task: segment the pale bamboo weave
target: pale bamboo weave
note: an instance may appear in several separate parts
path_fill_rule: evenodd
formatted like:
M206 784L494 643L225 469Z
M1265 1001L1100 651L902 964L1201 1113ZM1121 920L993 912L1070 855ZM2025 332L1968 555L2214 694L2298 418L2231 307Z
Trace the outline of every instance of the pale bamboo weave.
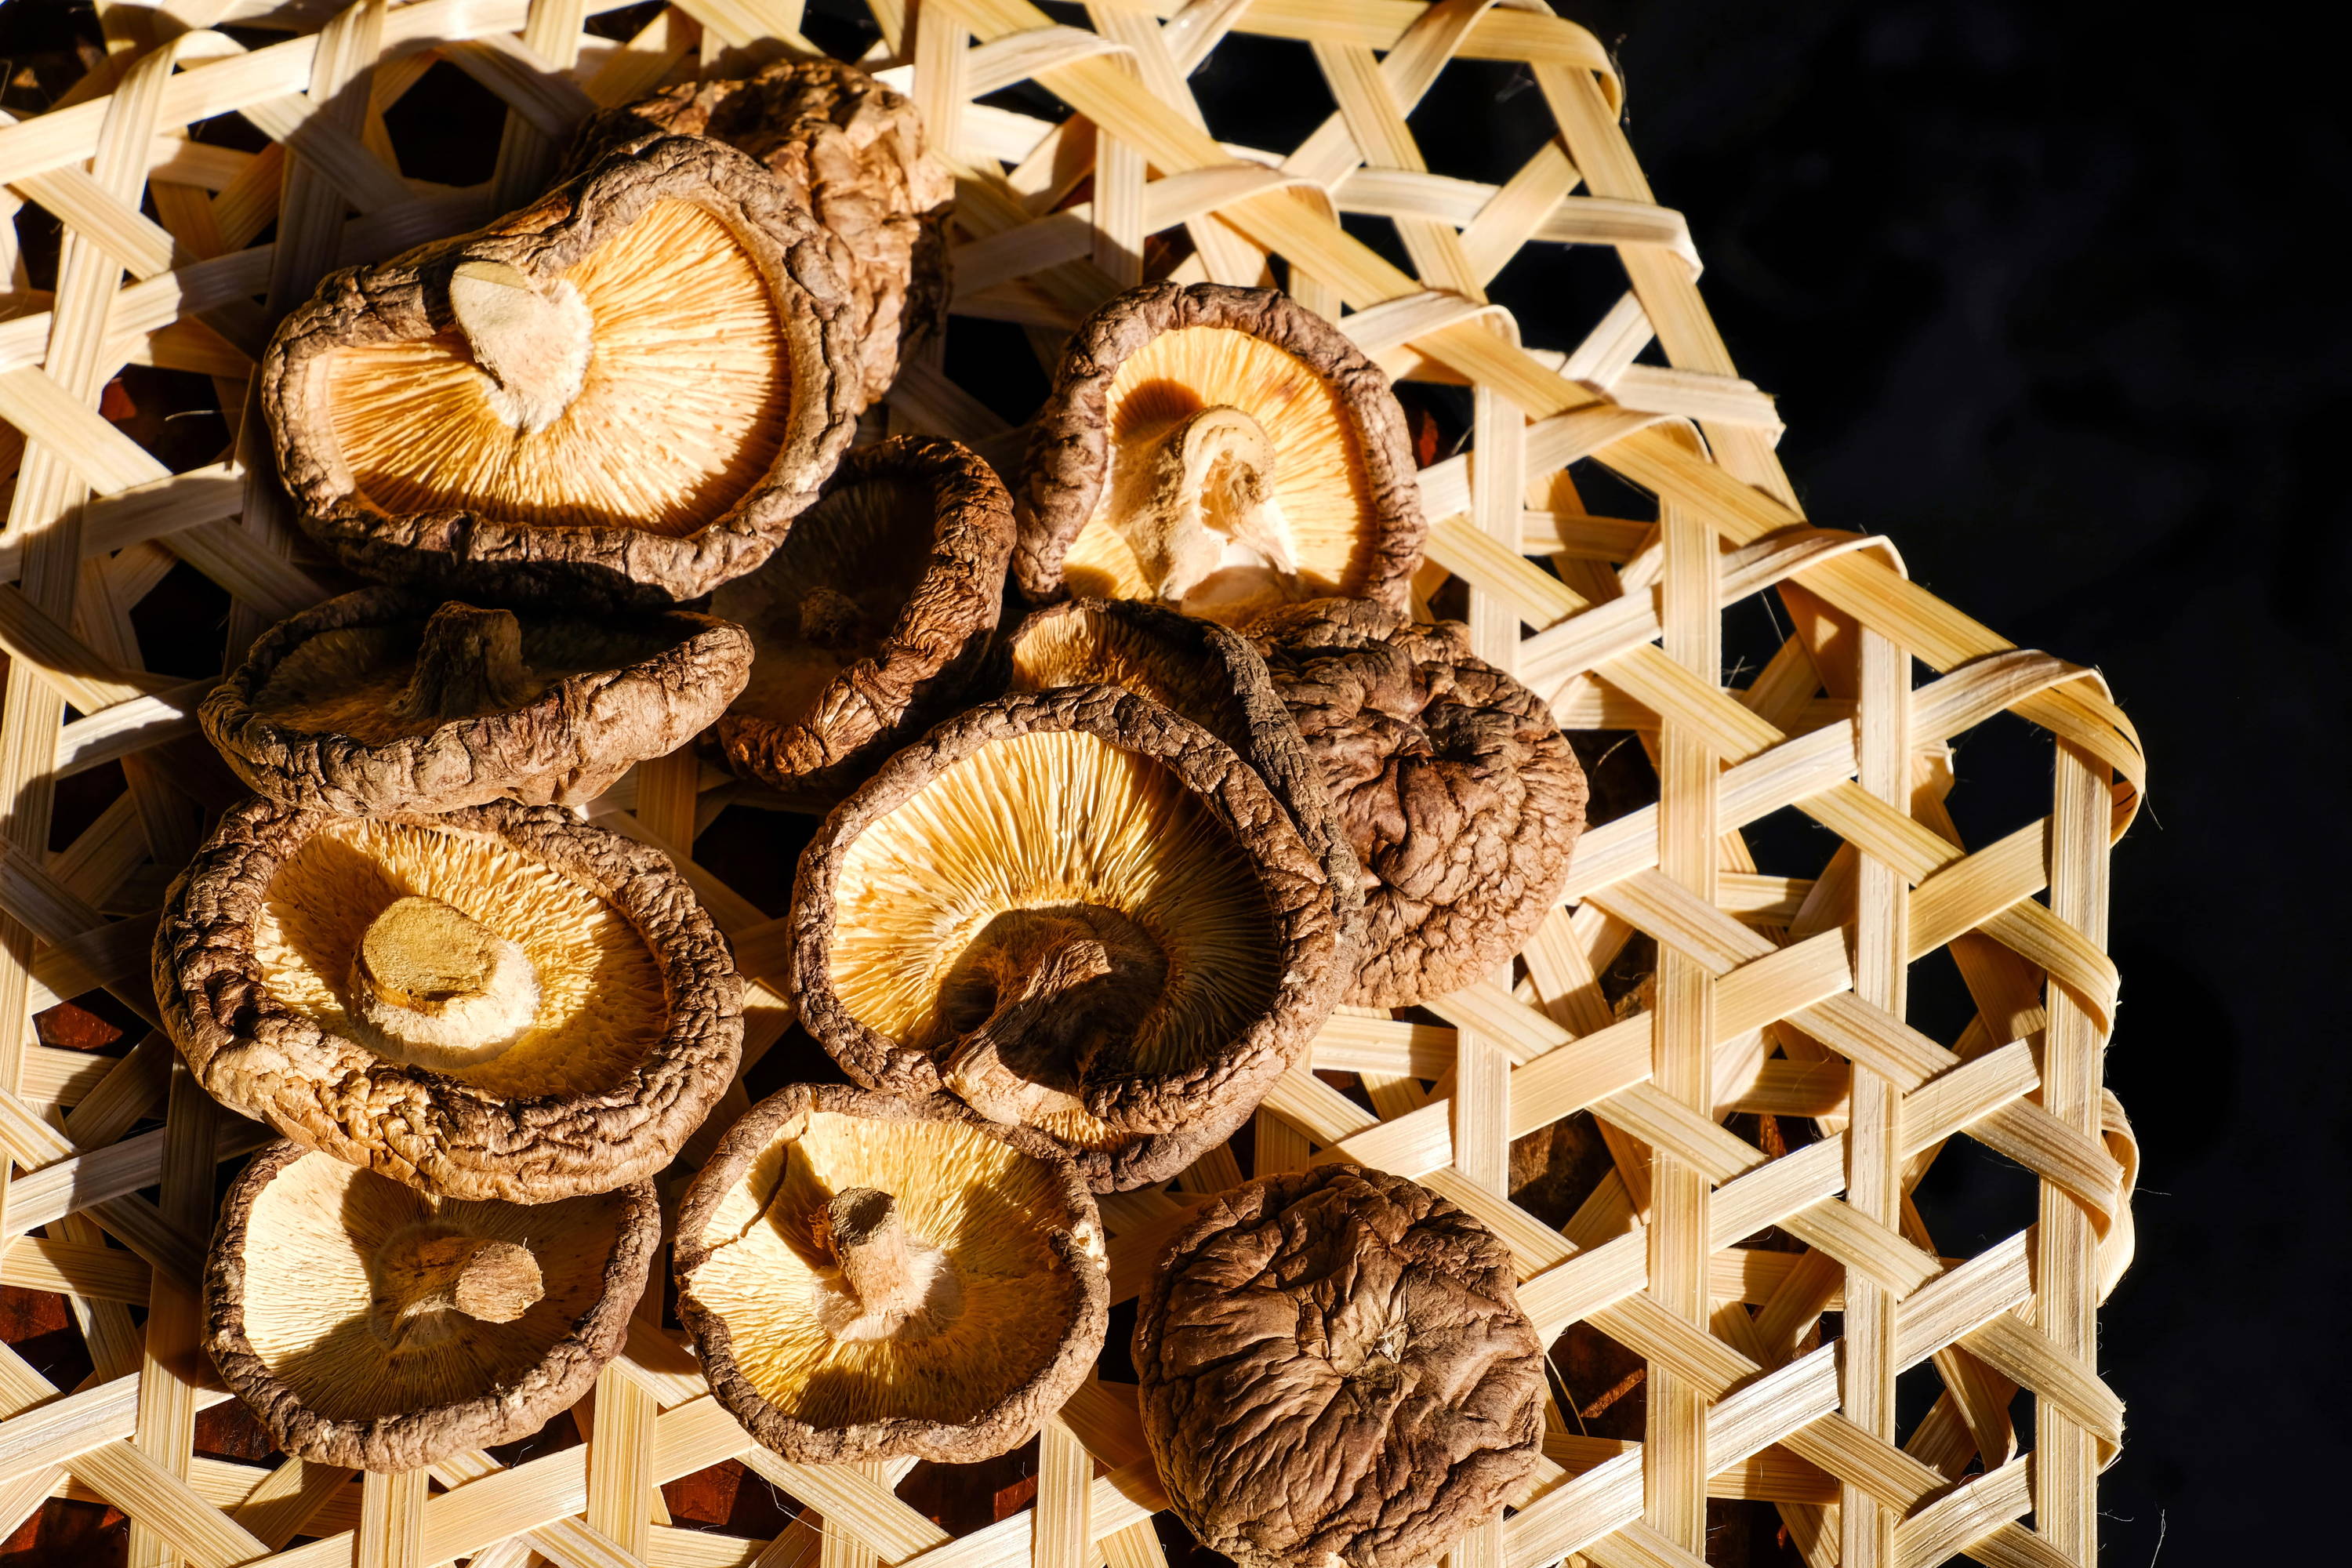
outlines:
M1660 773L1659 804L1587 833L1561 908L1508 972L1430 1005L1442 1024L1342 1016L1318 1040L1314 1066L1363 1074L1378 1115L1301 1067L1257 1115L1258 1173L1338 1156L1417 1178L1483 1216L1519 1255L1524 1304L1549 1337L1581 1320L1647 1360L1645 1441L1588 1439L1554 1421L1543 1468L1513 1514L1457 1545L1456 1568L1696 1564L1709 1496L1765 1500L1813 1564L2095 1563L2097 1473L2120 1441L2121 1405L2095 1371L2096 1306L2130 1258L2134 1143L2101 1072L2118 980L2105 950L2108 856L2144 782L2138 740L2095 673L2014 646L1909 582L1885 542L1809 526L1776 458L1773 403L1738 375L1698 295L1698 258L1680 215L1657 205L1621 130L1612 64L1591 35L1530 0L1105 0L1070 26L1018 0L873 0L884 43L866 65L910 94L959 172L956 311L1022 325L1043 353L1098 300L1142 278L1146 237L1181 226L1191 247L1174 277L1286 286L1400 377L1468 384L1473 444L1421 475L1433 530L1423 597L1461 578L1476 647L1550 698L1565 727L1638 730ZM0 443L22 437L0 563L0 785L10 804L0 869L0 1110L8 1282L68 1295L99 1370L70 1392L0 1352L0 1527L57 1495L105 1498L131 1516L133 1563L665 1567L1153 1568L1160 1498L1129 1389L1095 1382L1043 1434L1035 1507L954 1540L891 1493L906 1467L800 1468L758 1448L709 1396L680 1337L644 1317L581 1419L590 1442L505 1468L484 1454L390 1478L292 1461L270 1472L192 1456L195 1411L226 1397L197 1349L196 1281L216 1165L260 1141L196 1090L159 1034L114 1060L36 1044L30 1014L98 986L149 1016L148 919L96 912L136 872L187 858L142 754L189 732L201 690L144 671L128 613L177 559L234 595L233 646L325 592L298 563L248 419L236 459L175 475L96 411L100 390L126 362L209 374L235 411L272 321L327 271L468 226L536 193L575 122L677 72L805 48L799 0L678 0L623 45L583 31L599 0L173 1L159 11L100 4L111 52L52 112L0 128L0 186L64 224L54 297L26 291L8 230ZM750 1057L786 1026L782 926L685 855L731 787L683 755L644 766L593 815L680 858L754 979ZM1559 132L1499 187L1427 170L1407 116L1455 58L1523 63ZM1187 78L1234 33L1306 40L1339 110L1287 154L1221 143ZM466 190L404 177L382 114L439 58L512 106L493 182ZM1970 847L1947 815L1951 740L2005 710L2031 722L2053 758L2049 815ZM1972 1138L2039 1179L2036 1222L1969 1258L1945 1256L1909 1192L1951 1138ZM1524 246L1612 247L1631 287L1579 342L1528 346L1486 288ZM1582 1110L1600 1122L1618 1164L1563 1231L1508 1202L1508 1141ZM772 1542L669 1528L658 1484L736 1457L807 1510ZM1169 1188L1107 1199L1115 1300L1128 1300L1189 1204L1244 1174L1223 1149ZM891 426L947 432L1010 461L1020 438L931 360L910 366L888 403ZM1905 1024L1906 965L1949 948L1978 1013L1949 1043ZM1741 830L1791 810L1831 830L1838 845L1812 879L1759 875ZM55 781L121 759L131 788L69 848L47 851ZM1742 686L1724 681L1724 612L1769 591L1795 632ZM1596 979L1637 931L1658 944L1654 1007L1615 1019ZM1658 499L1656 524L1587 515L1567 468L1597 464ZM1773 1159L1722 1124L1739 1110L1821 1119L1823 1140ZM1897 1446L1896 1375L1931 1361L1942 1392ZM976 100L1028 78L1076 111L1061 125ZM258 155L187 140L186 126L236 114L272 139ZM1414 269L1402 271L1341 229L1341 213L1389 220ZM211 28L232 22L286 35L250 48ZM1808 1251L1737 1247L1777 1226ZM2021 1454L2011 1412L2030 1398L2035 1449ZM744 1108L739 1086L692 1152Z

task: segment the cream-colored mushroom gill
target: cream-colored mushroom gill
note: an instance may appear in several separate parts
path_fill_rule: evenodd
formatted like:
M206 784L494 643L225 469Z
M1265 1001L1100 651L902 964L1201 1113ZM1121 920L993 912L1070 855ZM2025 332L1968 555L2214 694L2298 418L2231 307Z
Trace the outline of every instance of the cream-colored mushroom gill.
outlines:
M528 1373L597 1300L625 1210L626 1194L600 1194L538 1205L439 1200L330 1156L311 1152L290 1163L257 1194L245 1237L243 1302L247 1339L260 1360L306 1406L331 1419L366 1419L494 1394Z
M1215 619L1238 623L1285 601L1360 592L1368 575L1376 533L1359 437L1343 401L1307 363L1281 348L1232 328L1188 327L1162 332L1121 363L1107 395L1108 470L1097 507L1066 556L1065 581L1073 593L1106 597L1158 598Z
M635 927L602 898L504 841L485 834L349 819L328 822L281 863L269 887L253 940L266 986L276 1001L329 1030L392 1059L433 1068L495 1094L595 1093L616 1084L658 1039L667 1022L667 1002L658 964Z
M879 478L835 489L798 518L782 545L754 572L721 585L713 595L711 613L751 629L757 653L749 682L730 710L779 723L811 721L828 688L845 668L879 653L929 565L938 521L929 486Z
M330 355L320 383L335 442L359 489L376 505L398 512L464 509L511 522L545 526L624 526L672 536L694 532L720 514L764 475L779 450L793 390L784 336L767 276L720 219L689 201L660 200L559 277L535 277L501 263L463 263L450 292L457 324L426 339L342 347Z
M1209 1061L1269 1005L1281 978L1270 914L1249 858L1230 833L1162 764L1079 731L1043 731L1000 739L950 766L847 846L836 881L830 983L850 1014L887 1038L932 1049L950 1087L995 1119L1027 1122L1073 1143L1108 1147L1132 1136L1084 1110L1080 1093L1091 1069L1168 1074Z
M961 1122L889 1121L818 1110L778 1133L716 1205L700 1240L712 1250L680 1287L725 1323L736 1364L758 1393L786 1415L825 1428L899 1417L955 1424L982 1415L1055 1360L1071 1328L1080 1287L1045 1239L1050 1227L1075 1228L1051 1168ZM877 1245L870 1229L860 1228L845 1262L837 1245L842 1223L871 1216L887 1196L890 1258L862 1256ZM1099 1250L1100 1235L1088 1221L1081 1243Z

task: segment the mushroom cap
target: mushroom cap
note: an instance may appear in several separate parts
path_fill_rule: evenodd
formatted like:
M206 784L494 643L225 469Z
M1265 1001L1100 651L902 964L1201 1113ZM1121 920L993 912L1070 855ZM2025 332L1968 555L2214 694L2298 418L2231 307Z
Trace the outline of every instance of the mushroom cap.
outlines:
M437 1199L289 1141L260 1150L228 1191L206 1262L205 1347L226 1380L290 1456L384 1472L416 1469L456 1453L529 1436L590 1392L600 1370L620 1349L659 1247L662 1219L651 1182L541 1205ZM506 1321L444 1310L424 1313L424 1330L388 1344L377 1304L387 1295L383 1258L406 1243L447 1237L499 1243L529 1253L538 1296Z
M1517 1303L1511 1253L1489 1230L1456 1205L1406 1179L1344 1163L1249 1182L1208 1202L1169 1246L1140 1295L1133 1345L1146 1436L1173 1509L1202 1543L1247 1568L1418 1568L1437 1559L1467 1530L1496 1515L1539 1456L1545 1381L1543 1343Z
M759 1104L728 1131L682 1203L674 1243L680 1317L693 1334L714 1395L761 1443L800 1463L841 1463L908 1456L952 1464L977 1461L1015 1448L1069 1398L1092 1367L1107 1332L1108 1289L1103 1237L1093 1196L1053 1142L1031 1131L990 1123L946 1096L911 1101L840 1086L790 1086ZM932 1290L952 1303L916 1331L840 1337L827 1328L845 1282L814 1222L836 1196L863 1189L894 1197L907 1234L947 1279Z
M496 611L519 622L519 681L505 689L481 679L479 649L457 647L452 654L471 665L440 684L447 698L437 710L411 699L426 690L436 672L420 669L420 654L440 601L404 587L372 587L330 600L279 623L256 642L239 668L205 699L198 714L205 733L238 776L258 792L286 804L356 816L441 811L506 798L531 804L583 802L603 792L637 762L672 752L709 725L743 686L751 667L752 640L741 626L686 611L593 619Z
M711 140L677 135L605 157L533 204L473 234L426 245L383 265L334 273L278 327L262 363L262 395L282 474L310 531L358 572L509 604L535 599L576 608L689 599L759 563L814 496L853 434L858 349L851 311L829 258L833 239L750 157Z
M701 134L727 142L759 160L842 244L834 267L846 288L862 351L862 406L886 395L906 356L943 331L950 290L944 223L954 201L954 180L945 164L927 152L920 117L911 100L849 63L818 58L778 60L749 78L683 83L593 118L583 126L574 147L591 155L665 133Z
M1005 639L1009 689L1027 692L1076 685L1115 685L1138 693L1201 725L1246 761L1272 790L1311 849L1323 860L1342 940L1352 948L1361 942L1363 879L1317 764L1256 652L1244 637L1221 624L1175 612L1147 601L1087 599L1066 600L1032 612Z
M1168 597L1113 514L1133 511L1131 486L1147 479L1145 459L1173 426L1205 408L1235 407L1262 429L1275 455L1269 496L1286 521L1297 553L1297 582L1280 594L1185 597L1186 611L1236 623L1285 600L1337 595L1371 598L1402 611L1426 530L1407 429L1386 375L1331 325L1277 290L1209 284L1159 283L1127 291L1103 304L1069 340L1050 396L1034 423L1015 510L1021 527L1013 575L1024 594L1038 603L1072 594L1117 598Z
M791 916L795 984L805 1026L861 1084L915 1098L950 1089L1054 1136L1096 1191L1125 1189L1171 1176L1238 1128L1327 1019L1354 961L1335 911L1327 870L1262 779L1205 729L1134 693L1106 686L1000 698L944 723L892 759L829 816L802 854Z
M901 437L854 450L779 549L759 569L719 589L712 609L749 628L756 649L749 684L717 726L721 751L733 770L780 791L790 803L828 806L933 720L975 675L1003 609L1005 563L1013 541L1009 497L987 463L956 442L932 437Z
M196 1077L215 1098L297 1141L439 1196L537 1203L625 1186L662 1170L721 1096L738 1066L741 1038L740 983L723 939L666 856L554 808L500 802L442 815L352 818L255 799L232 809L168 894L152 950L156 994L166 1027ZM536 992L489 997L515 1030L497 1055L453 1067L428 1047L365 1042L376 1015L354 970L396 906L436 908L525 958Z
M1348 1003L1378 1006L1404 1006L1469 984L1519 950L1557 902L1584 821L1588 784L1571 746L1541 697L1469 653L1466 629L1459 622L1417 626L1400 615L1364 602L1333 600L1287 606L1246 629L1322 772L1341 824L1368 878L1361 962Z

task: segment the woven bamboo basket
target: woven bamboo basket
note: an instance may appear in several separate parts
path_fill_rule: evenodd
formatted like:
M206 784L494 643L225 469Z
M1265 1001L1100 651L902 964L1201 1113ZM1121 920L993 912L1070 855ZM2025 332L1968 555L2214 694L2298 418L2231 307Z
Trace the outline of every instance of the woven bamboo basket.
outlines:
M1696 289L1699 261L1681 216L1656 204L1619 125L1619 81L1594 37L1531 0L1106 0L1074 26L1013 0L872 0L881 38L865 63L911 95L960 174L950 352L909 366L887 405L889 426L948 433L1009 461L1019 433L943 368L973 322L1011 323L1043 357L1093 304L1149 274L1286 286L1400 380L1467 387L1469 447L1422 469L1432 535L1420 599L1467 620L1478 650L1549 697L1567 730L1626 731L1655 764L1655 800L1587 831L1563 905L1509 970L1408 1015L1338 1016L1241 1138L1167 1187L1106 1198L1114 1300L1127 1300L1199 1194L1329 1156L1412 1176L1470 1209L1510 1243L1541 1332L1643 1387L1630 1432L1561 1374L1539 1473L1511 1513L1455 1547L1456 1568L1697 1564L1727 1500L1776 1516L1780 1549L1813 1564L2095 1563L2097 1474L2119 1444L2122 1405L2095 1371L2096 1308L2131 1256L2132 1133L2101 1077L2118 982L2105 949L2109 855L2144 782L2138 741L2096 673L2013 644L1909 582L1886 542L1810 525L1777 458L1774 404L1738 374ZM154 892L193 848L198 816L174 777L205 681L149 672L132 616L182 563L230 596L230 647L330 591L246 430L227 458L176 471L99 408L124 364L208 376L233 415L271 322L325 271L466 227L534 194L576 121L657 81L814 47L799 0L679 0L614 39L604 0L175 0L160 11L100 5L110 51L49 112L0 128L0 185L63 224L54 292L31 292L10 229L0 341L0 473L15 469L0 555L0 1017L18 1020L100 989L152 1023L146 965ZM573 1424L586 1438L393 1476L198 1456L198 1414L228 1398L199 1351L194 1286L221 1167L260 1140L208 1101L153 1031L117 1057L63 1049L0 1030L5 1284L64 1298L94 1371L72 1389L0 1352L0 1521L12 1531L55 1497L103 1500L128 1515L131 1563L610 1566L1160 1568L1181 1543L1140 1440L1131 1388L1097 1378L1039 1436L1033 1501L959 1534L962 1512L905 1501L1010 1476L908 1483L907 1465L807 1468L760 1449L712 1399L655 1296ZM751 1064L790 1027L780 886L730 886L692 853L735 787L684 752L643 766L593 815L677 858L732 942L751 986ZM1521 65L1556 132L1499 186L1427 169L1407 117L1457 60ZM1305 41L1338 110L1288 153L1221 143L1187 80L1237 34ZM384 115L443 60L509 106L492 180L463 188L407 176ZM1577 247L1624 274L1578 341L1528 345L1486 286L1526 247ZM1958 1138L2013 1163L2031 1192L1972 1250L1938 1233L1930 1169ZM1954 739L2007 713L2004 798L2050 801L1969 847L1948 810ZM733 1464L777 1491L777 1528L751 1540L673 1521L664 1485ZM1580 1128L1603 1152L1566 1215L1514 1203L1514 1155ZM1908 976L1940 952L1967 1022L1941 1040L1909 1023ZM1726 630L1763 597L1786 636L1727 679ZM1645 1005L1614 1005L1607 978L1644 942L1656 952ZM54 800L121 777L70 842L53 844ZM1074 112L1059 122L1001 104L1026 81ZM249 153L189 132L226 118L268 138ZM1640 517L1593 515L1582 493L1635 496ZM1353 236L1390 225L1411 271ZM748 1102L739 1083L689 1157ZM1759 869L1768 839L1806 864Z

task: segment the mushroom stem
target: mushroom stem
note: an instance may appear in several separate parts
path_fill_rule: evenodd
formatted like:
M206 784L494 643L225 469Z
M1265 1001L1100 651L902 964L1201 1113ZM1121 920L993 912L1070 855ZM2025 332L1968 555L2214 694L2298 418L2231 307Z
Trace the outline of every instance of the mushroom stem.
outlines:
M593 319L577 289L564 279L541 280L503 261L471 259L457 264L447 285L450 306L478 364L495 384L492 403L501 416L528 433L538 433L555 422L582 392L593 350Z
M402 721L443 721L520 706L534 696L537 683L521 659L520 622L510 610L479 608L454 601L442 605L425 623L410 681L388 706L392 717Z
M440 1068L474 1065L503 1052L534 1021L541 995L537 976L523 949L441 900L414 895L395 900L362 932L350 977L354 1020L373 1047L396 1059Z
M998 989L995 1005L986 1021L951 1044L941 1076L950 1089L983 1115L1001 1122L1020 1123L1055 1110L1083 1110L1083 1103L1063 1085L1072 1085L1076 1037L1086 1024L1084 1006L1073 1006L1069 992L1112 971L1113 963L1104 942L1090 934L1055 937Z
M820 647L845 651L856 644L863 629L864 615L854 598L821 584L811 588L799 601L797 630L801 640Z
M1263 426L1246 412L1227 405L1198 410L1144 444L1145 451L1125 463L1125 477L1111 519L1162 600L1180 604L1220 574L1236 568L1254 581L1273 574L1289 597L1297 574L1297 557L1289 525L1273 496L1276 450Z
M824 1212L824 1228L845 1285L864 1316L901 1317L918 1309L925 1299L924 1280L919 1279L895 1197L876 1188L847 1188L830 1200Z
M420 1227L394 1236L372 1260L372 1329L386 1343L434 1342L450 1336L457 1327L439 1315L454 1311L484 1322L509 1322L520 1318L544 1294L543 1278L535 1257L527 1247L508 1241Z

